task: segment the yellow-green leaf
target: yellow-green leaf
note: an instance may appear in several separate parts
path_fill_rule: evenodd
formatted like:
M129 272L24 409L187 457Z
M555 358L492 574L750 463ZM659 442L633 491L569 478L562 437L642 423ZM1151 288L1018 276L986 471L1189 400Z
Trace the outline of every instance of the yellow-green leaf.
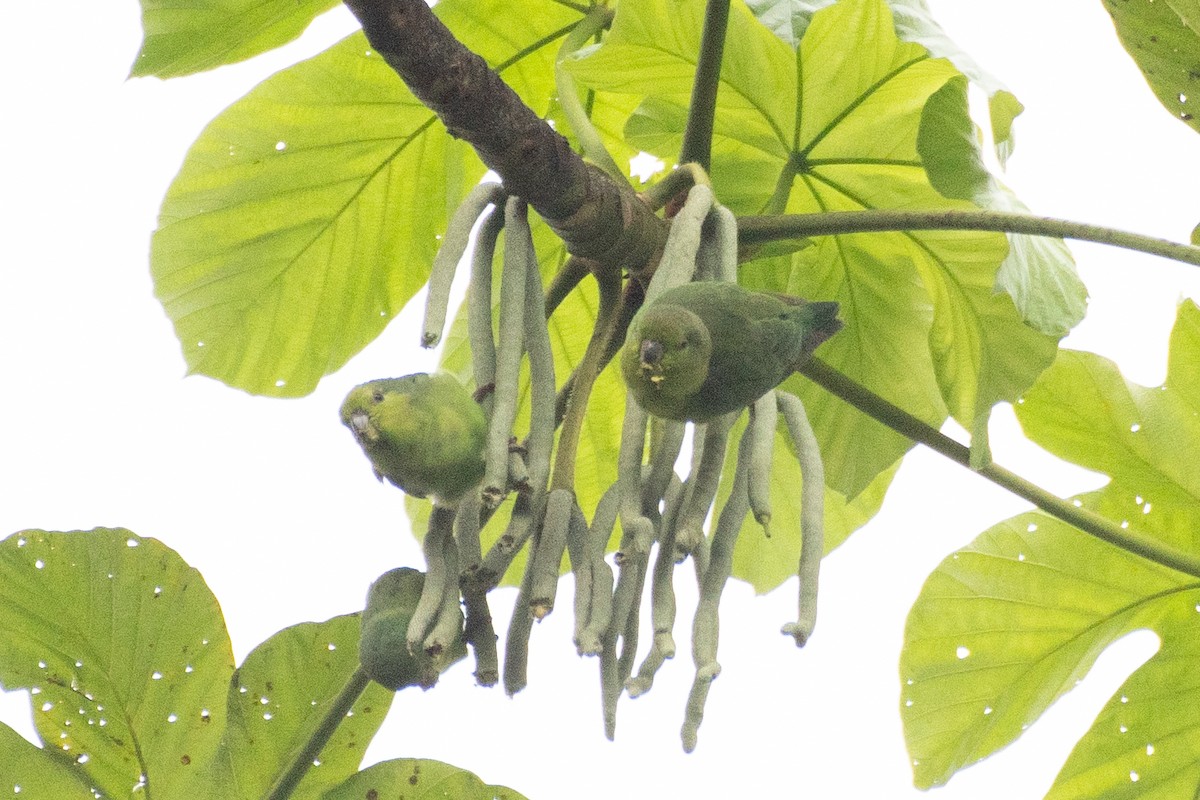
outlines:
M1200 746L1200 708L1194 670L1200 620L1200 568L1188 575L1117 546L1099 541L1042 512L1030 512L997 525L947 559L929 577L909 615L901 661L902 716L917 786L943 784L953 773L1011 742L1090 669L1097 656L1113 641L1131 631L1147 627L1160 637L1161 650L1129 678L1076 746L1048 796L1060 800L1105 797L1194 797L1200 785L1194 754ZM1123 379L1114 364L1096 355L1065 350L1026 395L1016 412L1029 438L1058 455L1111 478L1103 489L1077 498L1079 504L1130 530L1191 554L1200 550L1200 478L1193 467L1200 437L1200 309L1189 300L1181 304L1171 339L1168 378L1161 387L1142 387Z
M201 576L161 542L119 528L66 533L32 530L14 534L0 543L0 683L5 688L33 691L35 727L45 743L71 758L92 785L108 797L127 797L136 785L164 797L208 796L207 770L216 757L225 722L225 697L233 667L231 647L220 608Z
M445 763L427 759L395 759L376 764L362 771L324 794L321 800L361 800L365 798L401 798L409 800L525 800L524 796L506 787L486 784L472 773Z
M1170 114L1195 130L1200 131L1197 111L1200 107L1200 94L1197 90L1197 81L1200 77L1200 5L1194 0L1143 0L1137 3L1126 0L1105 0L1105 6L1112 18L1121 42L1142 71L1153 92Z
M177 77L240 61L289 42L301 34L314 17L337 4L334 0L197 0L184 4L167 0L142 0L143 44L131 69L131 77L154 76L161 78Z
M322 376L337 369L375 337L426 281L449 212L484 173L483 166L468 146L448 136L439 121L407 89L358 32L323 53L269 78L217 117L194 144L166 196L150 253L156 293L174 324L190 372L204 374L259 395L296 396L310 392ZM528 104L545 108L552 91L553 44L579 15L569 8L516 2L445 0L435 10L466 44L494 64Z

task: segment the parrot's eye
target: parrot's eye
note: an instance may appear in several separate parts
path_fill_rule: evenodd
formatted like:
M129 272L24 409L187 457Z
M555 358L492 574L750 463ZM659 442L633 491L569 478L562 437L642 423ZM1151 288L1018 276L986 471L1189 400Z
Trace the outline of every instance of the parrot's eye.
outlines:
M384 393L378 389L373 392L372 399L375 403L381 403L384 398Z

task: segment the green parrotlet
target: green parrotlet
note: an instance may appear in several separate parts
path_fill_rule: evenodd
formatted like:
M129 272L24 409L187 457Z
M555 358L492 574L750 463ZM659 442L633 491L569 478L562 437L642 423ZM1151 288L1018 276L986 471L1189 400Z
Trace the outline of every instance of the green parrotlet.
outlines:
M361 384L350 391L340 410L341 420L350 430L372 464L377 478L387 480L407 493L419 497L432 496L438 500L452 503L480 481L484 474L484 454L487 424L481 407L456 378L446 373L418 373L398 378L381 379Z
M791 296L749 290L730 282L700 281L668 289L639 311L631 321L621 357L622 375L636 400L647 412L665 419L703 422L748 405L779 384L810 357L815 348L841 329L837 302L811 302Z

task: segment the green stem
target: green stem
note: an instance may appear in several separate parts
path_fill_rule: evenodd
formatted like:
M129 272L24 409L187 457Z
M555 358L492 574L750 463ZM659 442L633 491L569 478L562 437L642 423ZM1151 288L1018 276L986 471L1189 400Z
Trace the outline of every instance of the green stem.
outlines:
M730 8L730 0L708 0L697 66L685 132L679 160L681 164L693 162L708 170L711 159L711 151L716 101Z
M565 298L572 292L589 272L589 263L580 257L570 256L556 273L546 289L545 296L545 314L547 318L551 317Z
M655 211L662 209L677 195L688 192L693 186L702 184L711 187L711 181L705 169L695 162L686 162L681 164L657 182L641 193L641 197L647 206Z
M614 276L598 276L600 300L592 337L574 375L562 425L551 483L551 489L565 489L574 491L576 454L589 396L595 380L607 362L604 358L609 338L619 334L614 329L614 323L621 296L620 280Z
M310 737L286 769L279 777L266 795L264 800L283 800L291 796L321 751L328 742L371 680L360 667L351 675Z
M564 66L564 61L588 43L597 34L611 24L615 12L603 6L596 6L581 20L564 40L556 57L554 72L560 106L583 151L583 155L602 169L617 181L626 181L626 177L605 146L588 113L580 99L578 90L571 74Z
M1056 496L998 465L990 464L977 471L980 475L1034 504L1046 513L1086 533L1136 555L1195 577L1200 577L1200 557L1167 545L1149 536L1130 529L1124 529L1104 517ZM922 444L963 466L970 468L970 454L969 449L820 361L813 358L798 371L836 396L909 439Z
M793 215L739 217L739 243L743 245L813 236L885 231L936 230L980 230L1077 239L1116 246L1200 266L1200 247L1192 246L1106 227L1020 213L983 210L869 210Z

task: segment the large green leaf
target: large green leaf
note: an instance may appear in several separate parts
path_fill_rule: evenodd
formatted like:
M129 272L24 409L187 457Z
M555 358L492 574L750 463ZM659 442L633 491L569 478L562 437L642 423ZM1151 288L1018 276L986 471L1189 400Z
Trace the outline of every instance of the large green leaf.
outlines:
M24 800L95 800L89 779L81 766L76 764L72 756L52 747L40 748L27 741L7 725L0 724L0 780L5 790L20 796Z
M1200 746L1200 717L1194 673L1200 605L1200 580L1092 538L1045 514L1033 511L999 524L950 557L929 577L909 615L901 661L902 715L917 786L941 784L957 771L1012 741L1087 671L1104 647L1131 630L1149 627L1162 641L1160 652L1135 672L1076 746L1051 791L1052 798L1136 797L1192 798L1200 788L1200 771L1193 756ZM1028 436L1055 453L1113 478L1102 490L1078 498L1080 504L1126 526L1189 552L1200 550L1200 477L1193 468L1200 435L1200 312L1190 300L1181 305L1172 338L1169 375L1162 387L1146 388L1123 380L1113 363L1092 354L1064 351L1016 409Z
M228 724L217 783L223 787L223 798L262 798L312 734L338 694L358 668L359 614L339 616L321 623L301 623L280 631L253 650L235 673L228 692ZM298 800L320 798L324 792L357 772L365 750L382 723L395 694L371 682L321 752L318 764L310 769L291 796Z
M155 291L175 326L189 369L257 394L301 396L373 339L425 281L449 212L482 175L484 168L468 147L450 138L430 111L418 102L358 33L318 56L272 76L216 118L198 138L165 198L150 254ZM568 8L532 2L444 0L436 12L467 45L493 63L525 101L537 109L547 107L552 89L553 41L578 14Z
M1122 43L1142 71L1153 92L1170 114L1200 132L1200 122L1197 118L1200 96L1196 86L1200 76L1200 3L1195 0L1162 0L1146 2L1129 2L1125 0L1106 0L1104 5L1111 16Z
M0 681L6 689L28 688L33 694L36 728L46 745L72 757L96 788L109 797L126 797L137 784L161 797L205 797L205 771L215 755L225 725L224 698L233 666L231 647L218 604L199 574L159 541L118 529L97 529L89 532L57 533L25 530L0 542Z
M441 762L425 759L396 759L379 763L364 770L323 795L322 800L360 800L364 798L382 798L399 797L405 800L524 800L524 796L506 787L484 784L477 776L463 769Z
M781 211L804 213L885 208L955 209L975 206L945 197L931 185L916 143L926 100L959 74L948 61L932 58L922 46L897 40L892 14L883 0L844 0L814 13L796 49L763 27L739 1L733 4L718 102L712 172L720 200L738 212ZM1008 295L995 293L997 269L1009 252L1004 235L990 233L931 231L826 236L789 258L764 259L744 265L741 279L748 285L841 302L846 329L821 348L821 358L930 423L940 425L948 411L969 427L997 401L1014 399L1052 360L1058 338L1025 325ZM610 36L600 48L571 64L579 80L600 90L646 97L627 130L635 142L667 160L677 148L683 128L702 23L702 7L655 0L628 0L621 5ZM900 457L911 444L799 378L785 386L803 397L824 448L830 485L851 499Z
M240 61L279 46L297 37L316 16L337 4L336 0L198 0L185 4L170 0L142 0L143 44L131 69L131 77L153 76L167 78L185 75Z
M996 151L1002 163L1012 151L1012 122L1023 110L1023 106L999 80L983 69L949 37L933 17L924 0L888 0L894 19L896 35L902 40L922 44L933 56L947 58L963 73L987 93ZM794 47L808 26L814 13L837 0L747 0L748 7L771 31Z

